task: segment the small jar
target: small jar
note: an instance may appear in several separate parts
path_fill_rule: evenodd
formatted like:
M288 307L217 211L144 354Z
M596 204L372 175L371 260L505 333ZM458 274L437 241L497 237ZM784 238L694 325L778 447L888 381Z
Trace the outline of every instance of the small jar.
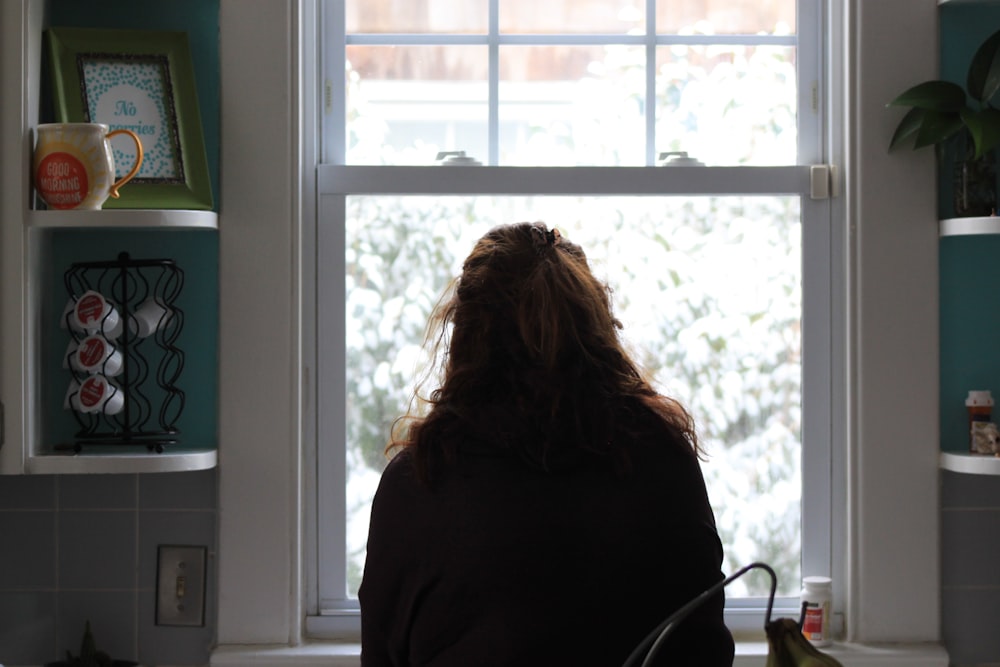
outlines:
M829 577L817 576L812 576L803 578L803 587L801 595L801 600L804 607L804 616L802 626L802 635L815 646L820 647L829 646L831 642L830 631L830 618L832 602L832 582Z
M990 422L994 401L989 390L970 390L966 399L965 404L967 408L969 429L968 432L969 438L970 452L976 453L977 451L973 434L973 427L975 422Z

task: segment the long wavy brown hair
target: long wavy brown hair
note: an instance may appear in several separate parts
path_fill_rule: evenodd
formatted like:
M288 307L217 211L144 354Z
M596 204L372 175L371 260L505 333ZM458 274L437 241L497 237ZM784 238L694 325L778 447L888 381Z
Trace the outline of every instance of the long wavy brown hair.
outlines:
M540 222L497 226L482 237L464 262L461 275L449 286L430 319L426 343L432 363L407 414L396 420L387 450L410 448L420 476L428 480L439 464L453 462L465 447L509 452L540 469L550 470L569 463L605 459L621 472L629 469L628 447L637 438L660 438L684 445L697 455L699 451L692 416L676 401L657 393L624 348L618 332L623 327L613 314L610 288L594 276L582 249ZM420 388L434 379L440 384L427 396Z

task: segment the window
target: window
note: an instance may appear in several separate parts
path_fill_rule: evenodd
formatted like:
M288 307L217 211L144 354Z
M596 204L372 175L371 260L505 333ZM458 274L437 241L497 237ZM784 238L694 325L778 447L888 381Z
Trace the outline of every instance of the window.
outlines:
M543 219L583 246L599 274L612 284L625 338L662 388L692 409L710 459L703 467L725 550L727 572L761 559L779 572L779 607L794 615L801 575L830 573L831 273L829 204L822 198L824 143L822 0L759 3L754 0L552 0L543 4L527 0L415 0L402 6L376 0L332 0L322 5L325 79L323 161L318 173L317 296L318 503L317 614L308 621L311 634L348 633L355 623L370 499L385 461L382 452L392 420L406 409L428 314L474 241L495 223ZM728 587L727 621L733 629L759 628L769 580L749 576Z

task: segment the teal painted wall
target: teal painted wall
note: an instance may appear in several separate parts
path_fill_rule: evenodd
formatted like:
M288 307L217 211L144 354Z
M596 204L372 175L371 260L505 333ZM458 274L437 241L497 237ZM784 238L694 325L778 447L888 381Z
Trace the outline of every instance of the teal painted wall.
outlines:
M968 427L964 399L970 389L990 389L1000 404L1000 236L942 237L939 250L940 290L940 408L941 448L946 451L968 451ZM960 4L942 5L940 12L940 78L965 86L968 67L973 55L981 43L1000 27L1000 4ZM939 169L939 216L952 216L950 179L944 169ZM1000 421L1000 407L994 414L994 421Z
M63 399L70 375L58 363L65 351L69 335L55 324L69 296L63 286L63 274L72 263L112 260L125 251L134 259L172 259L184 273L185 281L179 305L185 314L184 328L177 344L185 354L185 366L176 386L185 393L185 404L178 423L181 446L215 447L217 443L218 345L218 232L199 230L82 231L48 230L50 270L43 283L46 310L43 325L44 368L43 372L44 438L46 443L70 441L79 426L71 413L62 409ZM52 0L46 22L51 27L98 28L183 31L187 32L194 66L199 107L216 210L219 202L220 78L218 39L219 0L103 0L94 3L77 0ZM43 121L52 119L43 100ZM43 78L43 93L47 88L47 77Z
M63 309L69 297L63 286L63 273L74 261L113 261L122 252L128 252L133 259L174 259L184 273L184 285L175 305L184 315L183 327L175 344L184 353L184 366L176 386L185 394L184 405L176 425L179 431L179 446L211 449L217 446L218 346L218 234L212 230L128 231L112 231L95 234L89 231L61 230L52 234L51 251L52 269L44 289L53 297L46 300L43 328L49 334L44 342L44 376L50 380L43 386L46 419L43 425L43 441L47 443L70 443L80 426L71 413L62 407L69 376L60 363L69 341L69 334L58 326ZM161 356L152 340L142 342L141 349L153 365ZM143 386L156 411L161 395L157 390L151 377ZM148 426L155 429L155 418Z
M944 451L969 451L968 421L964 401L968 390L989 388L1000 405L1000 235L943 237L940 241L940 390L941 446ZM994 421L1000 421L1000 406L994 412Z

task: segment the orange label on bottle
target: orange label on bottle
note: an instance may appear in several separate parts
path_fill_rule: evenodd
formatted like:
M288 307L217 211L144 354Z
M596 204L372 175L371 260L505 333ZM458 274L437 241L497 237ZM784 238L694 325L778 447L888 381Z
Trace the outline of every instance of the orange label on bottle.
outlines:
M803 622L802 633L808 639L823 639L823 623L824 611L822 607L807 608Z

